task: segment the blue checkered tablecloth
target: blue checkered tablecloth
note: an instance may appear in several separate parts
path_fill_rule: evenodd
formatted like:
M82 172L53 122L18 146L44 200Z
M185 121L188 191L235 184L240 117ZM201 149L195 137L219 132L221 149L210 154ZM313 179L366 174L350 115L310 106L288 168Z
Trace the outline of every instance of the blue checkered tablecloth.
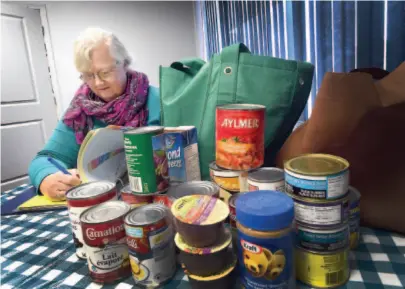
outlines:
M117 284L103 286L92 282L89 276L86 262L77 258L75 254L75 250L71 236L71 229L67 211L34 213L1 217L1 288L83 288L100 289L113 288L118 289L137 288L131 277ZM405 287L405 237L394 233L361 227L361 242L357 250L351 252L351 277L347 284L338 288L347 289L396 289ZM163 288L169 289L183 289L190 288L187 277L179 270L172 281ZM14 190L1 194L1 202L11 199L20 193L27 186L22 186ZM310 288L298 283L297 288Z

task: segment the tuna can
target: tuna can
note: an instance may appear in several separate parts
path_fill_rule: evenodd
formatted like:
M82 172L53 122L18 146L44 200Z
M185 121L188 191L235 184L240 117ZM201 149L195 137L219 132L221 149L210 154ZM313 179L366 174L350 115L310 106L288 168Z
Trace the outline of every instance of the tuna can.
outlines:
M151 194L160 193L166 191L169 185L168 166L165 148L164 128L160 126L146 126L130 130L124 131L124 143L130 186L132 191L136 194Z
M172 278L176 271L176 263L174 239L172 228L167 220L168 212L167 208L159 204L151 204L136 208L130 211L125 218L125 228L127 236L127 242L129 250L132 275L135 281L136 285L145 288L153 288L158 287L167 282Z
M291 159L285 163L285 190L289 195L305 198L327 200L332 200L341 198L347 194L349 181L349 163L343 158L331 155L323 154L307 154Z
M252 171L248 173L248 181L249 191L263 190L267 190L278 191L284 192L284 171L281 169L273 167L267 167L263 168L260 168L256 170Z
M87 258L84 245L83 236L80 220L80 216L82 212L91 207L107 201L118 199L116 187L114 183L106 181L97 181L83 184L75 187L66 192L66 196L70 219L71 221L74 244L76 248L76 255L80 258L85 259Z
M86 210L81 214L80 219L83 232L83 236L86 247L87 258L90 275L94 282L99 283L112 283L129 276L131 271L130 266L128 250L124 225L124 217L130 210L130 206L122 201L110 201L90 208Z
M353 187L349 185L349 194L350 212L349 216L350 234L350 249L354 249L358 247L360 236L360 200L361 196L359 191Z
M240 191L240 176L241 172L239 171L234 171L223 169L217 166L215 162L211 162L209 166L211 180L223 189L231 193L236 193Z
M185 196L194 195L204 195L211 196L217 198L219 197L220 190L219 186L212 182L208 181L191 181L182 183L177 186L170 187L166 194L155 195L155 201L163 204L170 209L172 205L176 200Z
M324 252L335 252L343 249L348 247L349 241L349 228L348 224L334 228L320 230L317 228L302 225L298 223L296 225L296 245L304 249L310 250L323 253Z
M296 263L296 276L298 280L312 287L319 288L334 288L343 285L349 278L350 273L348 256L349 252L348 247L337 252L329 253L322 253L310 251L297 247L295 251Z
M349 201L347 196L337 200L328 200L330 201L304 198L293 197L294 203L295 217L296 221L306 226L314 227L320 229L330 228L345 224L349 221Z
M263 165L264 161L264 138L265 116L265 107L261 105L247 104L229 104L216 107L216 164L223 168L231 170L248 170L257 168Z
M148 204L153 203L154 196L152 195L144 195L134 194L131 189L129 184L127 185L121 189L121 200L125 202L131 206L131 208L134 208Z
M239 196L236 201L236 213L238 233L238 246L239 270L242 283L246 289L266 288L281 289L294 289L296 284L294 270L294 236L292 228L292 224L294 219L294 204L292 199L284 193L276 191L254 191Z

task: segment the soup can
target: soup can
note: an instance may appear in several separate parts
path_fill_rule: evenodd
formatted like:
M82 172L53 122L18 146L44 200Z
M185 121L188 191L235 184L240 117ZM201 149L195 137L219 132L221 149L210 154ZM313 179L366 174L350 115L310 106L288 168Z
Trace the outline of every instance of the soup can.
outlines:
M333 288L338 287L346 283L349 278L350 273L349 264L349 248L347 247L339 251L330 253L321 253L303 249L297 246L295 251L296 279L312 287L319 288Z
M84 211L80 217L83 234L84 242L86 246L87 259L90 276L95 283L113 283L129 276L131 272L129 259L128 248L126 241L126 237L124 225L124 217L130 210L130 206L124 202L120 201L110 201L90 208Z
M76 255L80 258L85 259L87 258L85 250L83 236L80 219L80 216L82 212L91 207L107 201L118 199L116 187L114 183L106 181L97 181L83 184L75 187L66 192L66 196L70 220L71 220L72 232L75 248L76 246Z
M337 156L325 154L307 154L305 155L301 155L286 162L284 166L285 174L285 189L287 193L293 196L304 198L326 200L332 200L339 199L346 195L348 191L349 179L349 164L347 160Z
M216 164L223 168L231 170L248 170L257 168L263 165L264 161L264 139L265 117L265 107L261 105L247 104L229 104L216 107Z
M350 233L350 249L354 249L358 247L360 236L360 200L361 196L359 191L355 188L351 186L349 186L349 191L350 213L349 217Z
M135 281L136 285L148 288L154 288L162 285L170 280L176 272L176 261L174 239L173 231L168 218L168 209L164 206L160 204L151 204L136 208L130 211L125 218L125 228L127 236L127 242L130 254L130 260L132 275Z
M249 172L247 181L249 187L249 191L264 190L271 190L284 192L284 171L281 169L273 167L266 167L264 168L260 168L256 170Z
M141 206L148 204L153 203L154 195L146 195L134 194L131 189L130 185L128 184L121 189L121 200L127 203L133 208Z
M124 145L130 185L132 192L136 194L144 194L149 195L166 191L169 185L168 166L165 147L164 128L160 126L147 126L124 131Z

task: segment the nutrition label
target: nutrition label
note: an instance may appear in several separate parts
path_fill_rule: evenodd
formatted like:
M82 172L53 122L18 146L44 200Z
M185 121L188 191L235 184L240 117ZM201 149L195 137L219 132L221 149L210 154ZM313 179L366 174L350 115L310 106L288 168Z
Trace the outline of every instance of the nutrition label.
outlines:
M349 181L349 175L347 171L335 176L327 178L327 198L329 199L338 198L342 196L342 192L344 192L343 195L347 190L347 189Z
M315 225L331 225L340 224L341 220L342 212L341 205L323 206L322 207L318 206L310 206L296 202L295 203L295 212L296 220L300 222Z

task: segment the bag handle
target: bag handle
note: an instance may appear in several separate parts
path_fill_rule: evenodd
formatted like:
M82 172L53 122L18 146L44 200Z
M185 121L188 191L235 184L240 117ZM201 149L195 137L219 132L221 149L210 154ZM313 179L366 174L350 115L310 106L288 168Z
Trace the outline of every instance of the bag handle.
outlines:
M219 73L219 79L217 89L217 105L237 102L236 95L237 86L237 82L239 63L239 57L241 53L250 53L249 49L242 43L239 43L223 48L220 54L221 66L221 70Z
M183 59L179 61L175 62L174 62L169 66L172 68L194 75L196 75L201 68L205 63L205 61L199 58L190 58L188 59Z

